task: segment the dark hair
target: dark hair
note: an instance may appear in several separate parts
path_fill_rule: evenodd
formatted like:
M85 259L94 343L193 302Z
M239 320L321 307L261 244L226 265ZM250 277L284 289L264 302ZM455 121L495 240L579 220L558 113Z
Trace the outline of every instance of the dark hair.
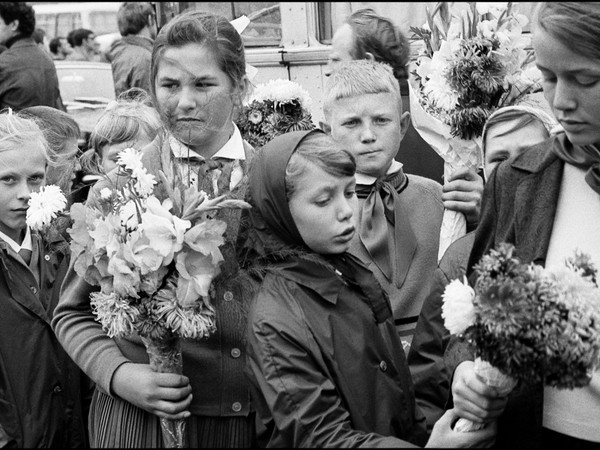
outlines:
M246 65L243 41L238 32L225 17L207 12L191 11L180 14L169 21L160 31L155 41L152 54L151 77L151 95L156 96L155 82L159 64L165 51L170 47L180 47L190 44L197 44L208 46L218 62L220 69L231 79L233 86L238 86L245 75Z
M36 28L32 34L32 37L37 44L41 44L44 42L44 38L46 34L44 30L39 28Z
M61 38L59 37L54 37L49 43L49 49L51 53L56 54L58 53L58 49L62 46Z
M94 34L92 30L81 28L73 30L70 34L71 38L70 44L74 47L80 47L82 44L84 39L87 39L89 36Z
M122 36L132 35L136 35L145 27L150 25L149 17L155 17L155 13L151 4L144 2L124 2L120 7L117 14L117 18L119 31Z
M320 168L330 175L337 177L354 177L356 169L356 164L354 156L346 150L341 149L331 136L324 133L312 132L302 139L294 152L291 156L287 165L285 181L286 187L286 196L288 200L292 197L296 189L297 179L305 173L311 170L313 165Z
M24 2L0 2L0 16L7 25L16 20L20 21L17 30L22 36L30 37L35 29L36 22L35 15L33 8Z
M596 2L540 2L535 10L533 23L534 29L538 26L576 53L596 61L600 61L600 3Z
M354 59L366 59L366 52L371 53L377 62L387 63L392 67L395 77L399 80L408 79L408 65L410 53L409 41L397 27L388 19L375 13L370 7L356 11L350 15L346 22L351 26L354 36L354 54L352 55Z

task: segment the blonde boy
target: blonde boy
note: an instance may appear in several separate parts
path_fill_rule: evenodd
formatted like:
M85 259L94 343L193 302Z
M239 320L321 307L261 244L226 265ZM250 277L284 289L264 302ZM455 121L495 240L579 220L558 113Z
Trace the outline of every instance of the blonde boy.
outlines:
M415 175L408 175L403 172L401 163L394 159L410 122L410 112L403 112L399 85L389 65L368 60L355 60L339 65L327 80L324 102L324 129L340 144L355 156L357 163L357 194L359 198L359 210L356 215L358 230L350 250L367 264L389 294L396 326L407 351L412 338L421 307L429 292L433 273L436 268L440 229L443 213L442 186L433 180ZM481 198L481 192L475 183L463 179L454 200ZM479 214L479 201L448 206L472 216Z

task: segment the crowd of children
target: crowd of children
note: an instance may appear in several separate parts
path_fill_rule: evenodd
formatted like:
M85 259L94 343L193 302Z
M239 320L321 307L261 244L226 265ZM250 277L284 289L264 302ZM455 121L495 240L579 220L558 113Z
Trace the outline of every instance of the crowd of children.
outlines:
M595 422L600 413L598 373L588 387L565 393L535 385L501 397L474 374L471 350L444 329L441 317L442 291L450 280L469 273L482 254L502 241L513 241L524 258L555 264L575 247L585 248L600 262L600 244L594 227L600 217L600 151L600 52L598 45L600 7L591 3L541 3L534 18L533 43L544 80L544 93L555 117L522 105L500 109L489 117L483 132L484 178L470 170L458 171L445 185L406 171L397 157L411 120L402 98L403 63L390 65L378 52L338 58L329 70L323 103L324 120L318 129L285 133L260 148L251 148L233 121L250 88L242 38L226 18L211 13L187 12L174 17L158 33L152 50L150 91L128 90L107 107L90 137L90 149L79 158L77 123L66 113L46 106L0 112L0 447L161 448L161 419L185 419L187 445L200 448L301 447L488 447L496 445L539 447L555 442L579 448L599 448L600 440ZM157 177L171 165L185 183L213 197L223 195L250 202L251 208L215 212L227 224L220 274L211 282L210 301L216 312L216 332L207 339L183 342L183 374L154 373L140 337L111 338L94 314L89 295L98 290L77 274L69 245L68 221L53 239L26 225L30 195L49 183L58 185L72 202L74 173L83 170L92 178L86 202L97 202L104 187L118 184L117 157L125 147L140 151L145 168ZM470 232L450 246L438 264L439 235L444 207L466 214ZM488 425L477 431L462 433L452 429L459 416ZM370 10L352 17L360 21L378 20Z

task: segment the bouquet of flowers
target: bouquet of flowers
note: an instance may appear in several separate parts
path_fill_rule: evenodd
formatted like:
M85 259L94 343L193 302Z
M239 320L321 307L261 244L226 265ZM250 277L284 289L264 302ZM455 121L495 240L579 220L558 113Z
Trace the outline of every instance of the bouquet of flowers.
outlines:
M541 92L541 74L533 64L533 53L522 31L528 20L525 16L514 13L511 1L498 8L495 4L468 2L469 10L463 10L461 15L452 15L447 2L439 2L432 13L427 9L427 23L423 28L411 27L411 39L422 47L415 61L409 82L411 114L414 126L423 138L444 160L444 171L446 179L458 168L466 167L476 170L482 166L481 137L484 125L489 115L500 107L514 105L521 103L540 104L541 93L535 98L531 97L534 92ZM439 260L451 242L466 233L466 222L463 215L452 211L445 211L440 238Z
M219 246L224 242L225 222L210 217L207 212L221 208L241 208L250 207L246 202L219 197L210 199L202 192L193 187L186 189L179 179L168 179L164 172L158 172L168 195L156 195L156 179L142 166L141 153L130 147L118 155L118 186L102 188L98 202L87 205L76 203L71 208L73 223L71 231L75 270L88 284L100 286L100 290L91 294L91 307L109 337L121 337L139 335L148 352L152 369L159 372L182 373L181 340L206 338L215 331L214 310L209 301L209 286L219 271L219 264L223 259ZM184 446L185 420L160 419L165 447L179 448Z
M275 79L265 83L257 85L251 96L245 104L236 123L241 132L244 139L254 147L261 147L277 136L289 132L303 130L310 130L315 128L310 111L312 101L308 92L295 82L282 79Z
M488 385L496 387L501 395L506 395L519 383L542 383L547 386L568 389L584 386L590 382L593 372L600 367L600 291L596 283L597 272L588 255L579 252L567 260L564 267L545 269L538 265L522 263L514 254L514 246L504 243L483 257L474 268L477 277L474 289L469 286L466 278L462 281L457 279L448 284L443 295L442 315L446 328L453 334L461 335L475 347L475 371ZM454 427L459 431L471 431L482 427L461 418Z

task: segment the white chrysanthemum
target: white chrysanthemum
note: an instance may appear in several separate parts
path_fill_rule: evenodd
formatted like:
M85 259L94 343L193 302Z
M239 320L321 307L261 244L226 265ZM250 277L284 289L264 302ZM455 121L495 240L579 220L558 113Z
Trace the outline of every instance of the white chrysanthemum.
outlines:
M312 105L312 100L309 93L297 83L289 80L281 79L276 79L257 85L249 101L249 102L256 101L261 102L267 100L271 100L277 103L288 103L295 99L297 99L303 108L309 110Z
M473 301L475 297L475 292L468 284L466 277L464 277L464 282L458 279L454 280L447 285L442 296L443 300L442 311L442 315L446 329L453 334L459 334L466 330L475 320L475 314Z
M34 230L39 230L49 223L66 207L68 201L58 186L54 185L49 185L41 188L39 192L32 192L28 203L29 205L26 216L26 221L29 227Z
M134 173L136 173L143 168L142 161L141 162L142 153L133 148L127 148L119 152L117 163L121 166L128 170L130 170Z
M103 188L100 192L100 198L103 200L109 200L112 196L112 190L108 188Z

